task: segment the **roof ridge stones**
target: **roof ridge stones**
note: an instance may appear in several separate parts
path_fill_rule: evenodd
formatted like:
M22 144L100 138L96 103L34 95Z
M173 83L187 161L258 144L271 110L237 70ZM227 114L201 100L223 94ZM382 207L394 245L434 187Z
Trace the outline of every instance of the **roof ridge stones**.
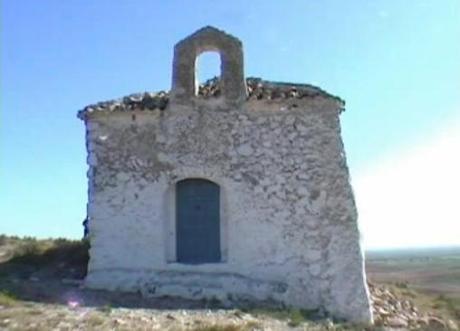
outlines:
M346 103L340 98L330 94L318 87L308 84L302 84L281 82L267 81L254 77L246 77L247 96L246 100L275 100L294 99L313 98L319 96L333 99L342 104L342 109ZM86 106L78 112L78 118L83 119L88 115L97 112L121 112L135 110L165 110L170 100L170 91L160 91L155 93L149 92L131 94L122 98L100 102ZM214 77L199 85L197 97L204 99L217 98L222 95L222 91L219 77Z

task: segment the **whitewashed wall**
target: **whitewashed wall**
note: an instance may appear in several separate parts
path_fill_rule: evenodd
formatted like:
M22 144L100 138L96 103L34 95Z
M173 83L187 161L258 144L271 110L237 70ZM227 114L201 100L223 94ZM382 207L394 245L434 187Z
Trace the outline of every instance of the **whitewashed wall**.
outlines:
M340 131L339 114L341 105L334 99L318 96L279 102L263 100L247 101L238 109L228 109L223 100L197 101L188 107L171 102L165 110L94 113L86 116L89 190L88 214L91 245L89 268L86 285L92 288L141 291L147 296L176 295L188 298L217 298L228 303L239 301L263 301L310 309L323 309L337 317L362 322L370 322L371 314L364 272L355 204L350 186ZM223 262L214 264L186 265L175 262L175 183L183 178L206 178L221 186L221 238Z

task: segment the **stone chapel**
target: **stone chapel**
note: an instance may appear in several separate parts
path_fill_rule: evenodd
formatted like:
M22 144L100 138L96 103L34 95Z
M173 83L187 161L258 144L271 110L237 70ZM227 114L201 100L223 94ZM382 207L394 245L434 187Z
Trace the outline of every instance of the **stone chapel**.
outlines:
M344 109L344 101L312 85L266 81L258 78L245 78L242 43L236 38L212 27L204 27L175 45L172 72L172 86L169 92L132 94L121 99L86 106L77 116L85 122L88 171L88 202L87 207L90 246L90 257L85 285L89 288L140 292L147 296L176 296L191 299L216 299L227 305L248 302L322 310L335 317L356 322L370 323L372 318L357 220L357 214L341 137L339 116ZM196 84L195 63L198 56L205 51L218 52L221 62L221 75L200 86Z

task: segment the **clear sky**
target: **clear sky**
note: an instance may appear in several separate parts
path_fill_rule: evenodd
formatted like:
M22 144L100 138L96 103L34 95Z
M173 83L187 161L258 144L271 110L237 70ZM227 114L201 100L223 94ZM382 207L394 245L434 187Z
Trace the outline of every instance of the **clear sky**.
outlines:
M49 237L62 236L76 238L81 236L87 196L84 126L76 117L76 111L88 104L137 92L170 89L172 50L175 43L205 25L214 25L240 38L245 46L245 76L258 76L268 80L312 83L347 100L346 112L342 114L343 137L360 215L360 223L366 247L404 247L460 244L460 0L416 0L257 1L210 1L90 0L2 0L1 5L0 219L0 233ZM205 55L200 58L200 78L208 78L219 70L216 57Z

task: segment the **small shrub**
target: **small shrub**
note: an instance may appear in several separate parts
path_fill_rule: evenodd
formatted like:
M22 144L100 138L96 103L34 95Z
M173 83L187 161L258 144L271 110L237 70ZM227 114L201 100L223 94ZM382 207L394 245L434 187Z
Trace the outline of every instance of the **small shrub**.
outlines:
M244 327L244 330L251 330L258 329L262 329L261 323L256 321L250 321L246 323Z
M248 330L243 326L229 324L225 325L212 324L214 325L199 326L190 330L191 331L243 331Z
M292 327L294 327L298 326L303 322L305 321L305 317L300 310L293 310L289 312L289 320L288 325Z
M211 297L207 303L208 307L212 308L216 308L220 306L221 304L220 300L215 297Z
M309 320L317 319L318 311L316 310L296 309L290 308L268 308L264 309L246 309L242 311L249 313L253 315L262 315L270 317L275 319L282 320L287 320L289 325L293 327L298 325Z
M29 315L35 316L36 315L40 315L44 312L42 310L36 308L30 309L29 309L24 312L27 313Z
M3 246L7 244L8 242L8 236L7 236L3 234L1 234L0 237L0 246Z
M18 301L16 297L12 294L6 291L2 291L1 293L0 291L0 306L11 307L16 306L18 303Z
M86 322L88 325L89 326L94 327L102 325L105 321L105 320L102 316L95 314L91 314L86 318Z
M439 309L444 308L456 319L460 321L460 299L457 299L443 295L439 295L436 299L436 303L433 304L433 308L435 308Z
M112 310L112 306L110 304L106 304L106 305L101 306L96 309L101 312L106 314L110 314Z
M401 293L403 295L409 297L413 299L417 297L416 291L415 293L413 290L409 289L404 289L406 290L402 290Z
M395 284L394 285L399 288L403 289L407 289L408 287L409 286L407 281L398 281L400 282L395 282Z

